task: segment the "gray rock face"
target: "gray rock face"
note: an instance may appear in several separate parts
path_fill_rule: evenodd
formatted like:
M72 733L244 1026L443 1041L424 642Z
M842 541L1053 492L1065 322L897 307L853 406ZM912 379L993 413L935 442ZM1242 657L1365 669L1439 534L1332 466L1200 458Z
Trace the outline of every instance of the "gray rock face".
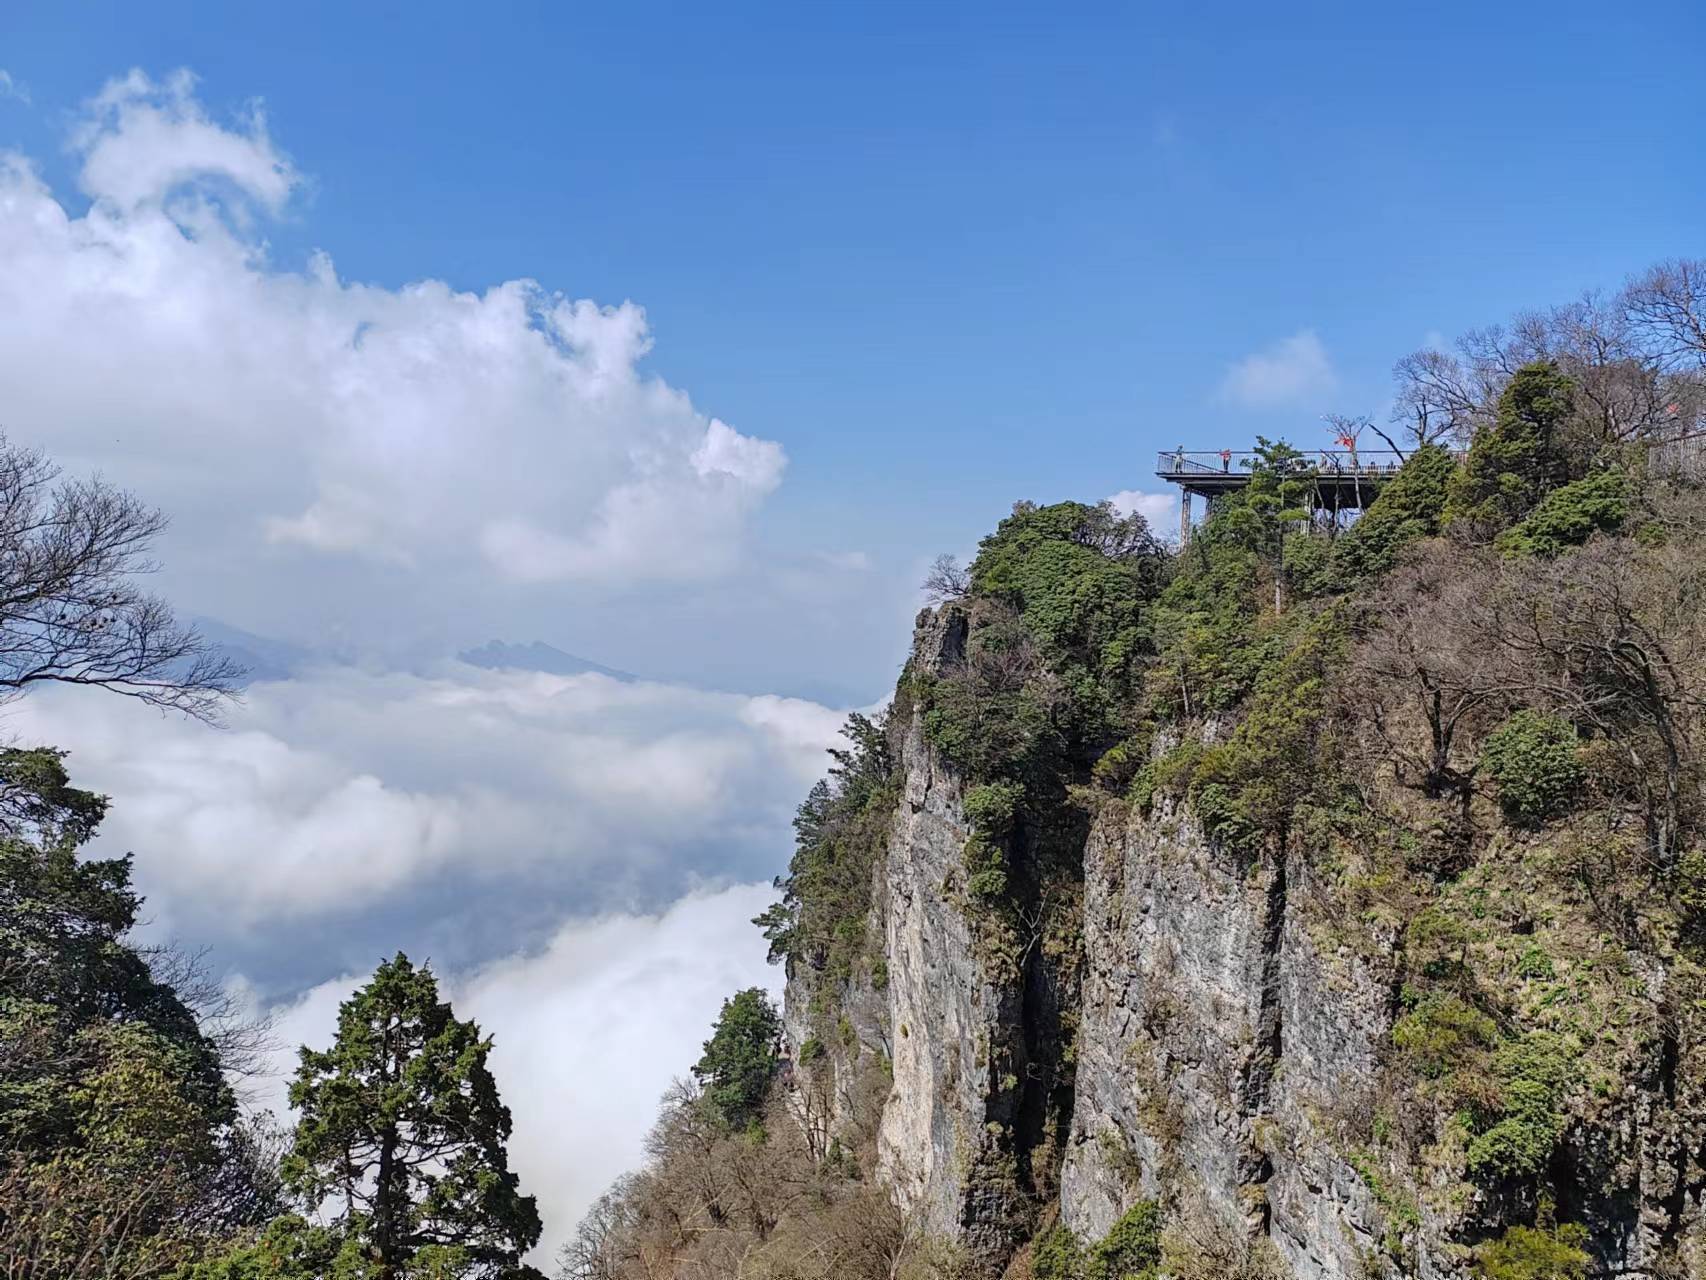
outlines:
M1073 1131L1062 1177L1062 1216L1080 1235L1099 1236L1134 1202L1169 1188L1198 1203L1227 1230L1269 1237L1298 1276L1345 1280L1364 1275L1362 1258L1378 1249L1378 1207L1363 1178L1328 1141L1334 1115L1371 1088L1377 1051L1389 1028L1388 992L1380 975L1318 950L1307 927L1309 889L1291 860L1266 858L1245 864L1209 844L1184 811L1159 807L1151 817L1116 815L1099 822L1086 853L1085 918L1086 968Z
M957 903L969 830L961 807L963 784L924 741L921 715L907 727L902 759L904 789L892 830L882 886L894 1084L882 1118L879 1143L880 1165L902 1204L930 1234L960 1239L978 1259L1003 1260L1013 1246L1014 1186L1004 1092L991 1064L1009 1057L1011 1042L1020 1033L1018 992L991 977L977 958L971 927ZM961 658L965 641L965 616L952 606L921 616L914 649L914 670L937 671Z
M1401 1204L1379 1188L1400 1184L1367 1147L1398 1007L1396 938L1362 933L1357 948L1341 940L1344 904L1314 878L1308 849L1244 859L1210 842L1184 806L1162 800L1147 816L1113 805L1093 824L1083 853L1083 966L1076 1007L1075 1067L1062 1076L1071 1122L1059 1171L1059 1215L1084 1239L1100 1238L1134 1202L1151 1196L1198 1208L1229 1235L1268 1242L1298 1280L1364 1280L1368 1277L1468 1280L1475 1224L1521 1219L1448 1171ZM961 1241L982 1275L998 1276L1052 1190L1057 1149L1018 1150L1017 1143L1043 1141L1021 1117L1023 1081L1047 1074L1026 1057L1039 1009L1026 1001L1031 982L980 957L976 928L962 911L966 825L963 781L929 747L915 711L898 759L904 788L873 883L872 946L886 956L886 987L854 986L841 992L842 1039L815 1070L834 1073L837 1124L847 1116L858 1070L887 1055L893 1071L876 1138L881 1171L920 1232ZM1560 1140L1561 1213L1588 1226L1601 1274L1636 1280L1704 1273L1701 1245L1706 1206L1706 1054L1650 1030L1650 1065ZM919 616L912 662L915 673L940 673L963 658L967 619L954 605ZM787 1026L797 1045L806 1033L805 988L791 982ZM1646 983L1656 1024L1666 977L1657 961Z
M993 1275L1018 1243L1015 1228L1027 1209L1013 1176L1012 1133L1013 1088L1004 1079L1022 1052L1022 999L1015 983L986 974L960 901L968 829L962 808L963 782L925 742L921 713L906 724L898 762L903 791L892 820L886 855L875 867L870 928L887 968L882 989L857 981L835 991L840 1037L820 1037L825 1056L801 1070L797 1110L807 1110L806 1093L828 1101L831 1130L844 1131L867 1096L872 1061L887 1057L893 1074L876 1133L879 1167L903 1209L924 1234L958 1241ZM951 606L919 615L911 668L922 674L938 673L962 659L967 632L964 611ZM812 1035L811 985L791 974L784 1010L785 1030L796 1051Z

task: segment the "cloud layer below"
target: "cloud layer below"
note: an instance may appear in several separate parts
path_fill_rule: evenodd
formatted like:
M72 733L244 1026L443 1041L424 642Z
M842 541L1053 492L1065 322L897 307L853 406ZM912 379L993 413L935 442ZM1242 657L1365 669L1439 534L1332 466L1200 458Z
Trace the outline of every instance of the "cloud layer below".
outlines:
M770 876L787 863L792 810L823 769L843 715L817 704L771 696L732 695L602 677L486 672L450 663L432 677L328 668L291 681L257 685L226 731L212 730L87 690L52 691L10 708L6 726L15 739L67 747L76 779L116 798L99 848L135 852L155 931L211 944L271 990L325 978L341 965L365 967L395 946L426 947L460 965L488 960L556 926L622 904L667 902L695 885Z

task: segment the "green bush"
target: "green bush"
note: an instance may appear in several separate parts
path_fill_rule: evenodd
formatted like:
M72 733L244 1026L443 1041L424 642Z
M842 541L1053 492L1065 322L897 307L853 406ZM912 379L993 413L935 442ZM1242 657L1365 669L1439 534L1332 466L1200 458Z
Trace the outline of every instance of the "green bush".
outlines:
M1463 466L1451 477L1446 521L1488 533L1503 529L1525 518L1548 493L1568 482L1570 463L1563 437L1573 409L1574 383L1549 361L1535 361L1516 370L1499 399L1493 422L1476 433Z
M1089 1249L1084 1272L1086 1280L1153 1280L1161 1258L1162 1213L1156 1201L1141 1201L1118 1220L1105 1238Z
M1482 764L1497 787L1500 803L1509 821L1519 826L1536 827L1549 818L1559 816L1570 808L1586 775L1578 757L1576 729L1566 720L1526 709L1515 714L1487 738L1481 754Z
M1556 976L1555 967L1546 952L1538 944L1532 944L1523 951L1517 962L1517 975L1524 980L1549 980Z
M1117 794L1126 792L1146 764L1146 754L1142 741L1128 740L1116 744L1098 758L1092 770L1093 781L1105 791Z
M1085 1261L1082 1248L1073 1232L1063 1225L1057 1225L1037 1237L1033 1245L1031 1261L1033 1280L1084 1280Z
M1120 518L1110 506L1067 502L1042 507L1022 502L982 544L969 572L971 588L964 605L969 626L964 663L923 684L924 728L929 742L973 781L1054 779L1091 763L1125 732L1118 717L1133 701L1154 649L1150 610L1167 570L1169 559L1140 516Z
M1143 606L1159 590L1166 565L1165 553L1140 516L1120 518L1106 502L1097 506L1066 502L1043 507L1021 502L982 544L970 570L973 594L1010 605L1020 613L1030 636L1041 646L1051 668L1063 673L1077 667L1116 684L1129 678L1149 649Z
M1501 1109L1491 1126L1471 1140L1467 1161L1470 1174L1488 1180L1531 1178L1543 1172L1566 1123L1560 1107L1562 1096L1578 1074L1576 1049L1572 1042L1554 1033L1535 1031L1502 1045L1495 1057L1495 1068L1500 1084Z
M1231 851L1248 856L1256 852L1264 837L1281 835L1288 828L1297 806L1309 796L1318 779L1313 769L1316 738L1324 713L1325 674L1341 651L1346 631L1340 609L1333 607L1309 616L1299 610L1297 618L1268 650L1246 712L1232 733L1222 742L1186 758L1191 767L1188 796L1205 831Z
M1424 999L1395 1024L1392 1034L1394 1045L1410 1058L1423 1076L1437 1080L1464 1065L1466 1056L1476 1051L1490 1049L1497 1041L1497 1026L1490 1017L1455 995L1435 994Z
M1565 1224L1550 1231L1532 1227L1513 1226L1499 1237L1481 1246L1477 1252L1477 1275L1483 1280L1586 1280L1591 1262L1590 1255L1581 1247L1587 1243L1587 1231L1578 1224Z
M1016 782L1004 781L975 786L967 790L963 799L963 811L968 821L980 835L993 840L1001 839L1009 833L1017 810L1024 797L1024 787Z
M1529 516L1497 537L1496 544L1505 556L1555 556L1567 548L1582 545L1595 532L1616 532L1630 515L1628 487L1621 473L1603 470L1550 492Z
M965 846L964 856L967 873L967 891L975 897L983 899L998 899L1005 894L1008 882L1007 856L1000 847L975 836Z
M1447 500L1448 486L1457 464L1448 450L1430 444L1415 451L1352 527L1339 537L1333 548L1333 565L1339 582L1347 584L1386 572L1395 565L1402 548L1422 538L1437 535Z
M1539 1173L1544 1169L1563 1127L1563 1118L1555 1107L1552 1093L1537 1081L1519 1080L1504 1088L1504 1115L1490 1128L1473 1139L1468 1149L1467 1166L1472 1176L1492 1180L1529 1178Z

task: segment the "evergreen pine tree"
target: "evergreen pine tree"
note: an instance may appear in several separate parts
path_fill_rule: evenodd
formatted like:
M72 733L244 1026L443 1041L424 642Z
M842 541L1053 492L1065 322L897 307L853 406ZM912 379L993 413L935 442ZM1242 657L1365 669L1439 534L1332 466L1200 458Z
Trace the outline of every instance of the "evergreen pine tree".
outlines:
M487 1064L491 1043L473 1022L457 1020L428 968L416 968L401 952L340 1007L336 1042L324 1053L304 1048L289 1099L300 1115L293 1150L283 1166L286 1183L308 1203L337 1205L336 1227L361 1244L372 1280L522 1280L539 1274L520 1260L538 1240L542 1226L533 1197L520 1195L505 1152L512 1124Z
M704 1052L692 1072L704 1087L706 1104L729 1129L743 1129L760 1119L766 1094L778 1065L777 1044L782 1026L775 1008L761 988L749 988L725 1001L711 1038L704 1043Z

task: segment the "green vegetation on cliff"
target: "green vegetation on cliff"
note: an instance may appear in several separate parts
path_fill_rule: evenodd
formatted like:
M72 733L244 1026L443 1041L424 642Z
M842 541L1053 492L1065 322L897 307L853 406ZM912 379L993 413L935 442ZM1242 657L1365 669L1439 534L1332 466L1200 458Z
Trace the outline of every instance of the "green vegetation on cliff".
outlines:
M1511 335L1476 335L1459 358L1429 352L1401 364L1406 460L1354 521L1315 509L1309 461L1285 442L1260 441L1247 486L1218 500L1186 548L1170 550L1105 506L1018 504L963 574L938 568L942 626L963 628L963 645L938 665L905 673L897 716L917 715L926 743L964 780L965 873L945 886L973 924L985 971L1021 994L1031 1060L1070 1109L1084 840L1095 817L1127 809L1196 824L1235 867L1285 867L1311 886L1300 919L1316 946L1389 976L1392 1030L1365 1106L1322 1117L1345 1159L1379 1194L1378 1268L1412 1266L1417 1248L1456 1248L1486 1276L1575 1274L1623 1229L1588 1136L1635 1090L1706 1088L1697 1019L1706 901L1699 724L1705 686L1705 506L1688 453L1668 443L1703 400L1701 362L1642 356L1614 311L1583 306L1527 318ZM1095 1249L1052 1225L1019 1255L1036 1275L1078 1275ZM1172 1259L1169 1271L1268 1275L1275 1258L1214 1245ZM1045 1224L1053 1146L1012 1147ZM1184 1185L1162 1185L1158 1213L1185 1223L1198 1211ZM1038 971L1067 1008L1054 1020L1031 1004Z

